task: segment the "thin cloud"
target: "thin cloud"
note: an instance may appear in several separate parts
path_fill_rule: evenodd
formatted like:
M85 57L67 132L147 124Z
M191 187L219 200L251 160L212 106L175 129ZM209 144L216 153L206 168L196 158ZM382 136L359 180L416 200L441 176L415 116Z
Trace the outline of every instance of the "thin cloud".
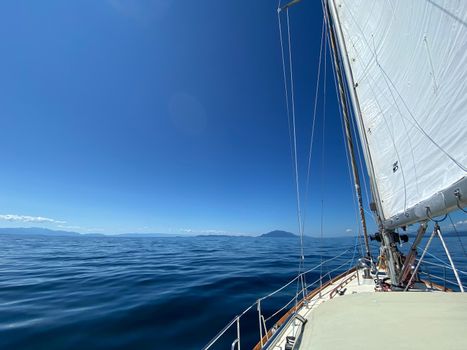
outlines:
M90 228L85 228L83 229L87 232L96 233L102 233L106 231L106 229L97 227L92 227Z
M69 229L78 230L83 228L81 226L73 225L57 225L58 228L65 229Z
M211 234L226 234L229 232L222 230L205 229L197 230L199 229L183 228L185 229L181 229L178 231L185 233L194 233Z
M105 229L96 227L85 227L77 225L62 225L60 224L56 226L58 228L66 230L75 230L79 232L94 233L102 233L106 231Z
M249 233L247 232L229 231L213 229L199 229L185 228L181 228L183 229L169 230L171 232L185 233L192 234L215 235L219 235L238 236L255 236L255 234Z
M348 233L352 232L354 231L350 228L348 228L344 231Z
M55 219L38 216L19 215L13 214L0 214L0 220L8 221L13 222L36 223L44 223L61 224L65 224L66 222L67 221L55 220Z

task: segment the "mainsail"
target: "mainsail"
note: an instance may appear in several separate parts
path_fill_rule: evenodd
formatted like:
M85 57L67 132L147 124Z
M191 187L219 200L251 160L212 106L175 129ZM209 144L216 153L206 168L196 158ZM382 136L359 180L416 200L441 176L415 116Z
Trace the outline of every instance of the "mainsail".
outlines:
M451 211L467 204L467 69L467 2L450 0L379 1L369 0L329 0L330 11L337 28L336 32L343 54L344 67L365 156L379 215L386 228L408 224Z
M455 265L438 224L445 219L433 217L467 206L467 1L417 0L322 0L330 48L350 170L354 181L356 202L359 208L367 252L354 266L352 257L349 270L333 278L327 273L311 284L319 283L318 287L308 293L306 274L322 267L325 263L303 272L303 240L301 244L300 269L298 275L291 281L257 301L236 317L203 348L209 350L224 334L237 332L230 348L241 348L240 319L249 311L257 312L260 339L253 350L327 348L345 348L360 349L363 344L380 341L381 332L391 328L392 334L386 348L401 347L413 349L465 348L466 338L461 336L467 302L465 294L449 293L446 284L457 285L462 293L466 290ZM377 264L372 258L366 232L365 212L361 194L358 161L352 129L352 113L357 125L375 202L379 226L374 238L381 243ZM293 88L289 16L289 9L301 0L290 0L284 6L279 0L278 17L286 101L288 109L288 83ZM283 297L288 286L294 286L292 300L269 316L262 306L265 300L276 295ZM415 222L420 223L409 253L405 255L398 248L406 239L396 229ZM377 336L373 340L356 336L354 319L357 312L363 321L360 328L375 324ZM281 13L286 13L290 80L287 79L281 25ZM427 251L435 236L440 239L451 267ZM418 330L409 326L431 317L433 304L439 307L434 318L422 325L431 338L417 336ZM433 230L419 258L417 252L428 226L428 220L433 221ZM438 261L420 269L427 253ZM443 278L427 271L431 265L442 269ZM451 270L457 282L446 279L446 268ZM444 282L443 286L432 282L433 277ZM272 328L266 324L276 317ZM297 203L301 202L297 184ZM421 275L427 275L430 281L424 280ZM295 121L293 127L295 144ZM303 227L299 218L301 233Z

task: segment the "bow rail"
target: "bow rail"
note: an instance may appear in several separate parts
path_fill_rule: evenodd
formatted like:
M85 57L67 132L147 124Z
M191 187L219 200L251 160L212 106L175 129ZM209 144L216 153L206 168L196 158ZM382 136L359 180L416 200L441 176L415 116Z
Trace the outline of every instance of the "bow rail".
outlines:
M332 280L332 275L337 271L341 271L347 266L347 270L353 267L353 263L355 259L355 255L348 259L337 267L325 273L311 283L306 283L306 276L333 261L342 257L354 248L349 248L340 254L323 261L314 267L299 274L288 282L272 292L258 299L241 313L236 316L203 347L202 350L212 349L214 345L220 341L226 333L236 327L235 336L231 344L231 350L241 350L241 334L240 330L241 320L247 313L254 309L258 312L258 320L260 343L262 343L264 338L268 339L269 330L267 323L278 318L282 314L286 314L295 300L295 306L307 301L306 299L308 288L322 284L325 279ZM266 317L263 312L262 307L263 302L277 295L297 281L297 288L291 299L288 299L287 303L273 312L270 316ZM303 288L298 287L301 282ZM300 298L301 294L304 297Z

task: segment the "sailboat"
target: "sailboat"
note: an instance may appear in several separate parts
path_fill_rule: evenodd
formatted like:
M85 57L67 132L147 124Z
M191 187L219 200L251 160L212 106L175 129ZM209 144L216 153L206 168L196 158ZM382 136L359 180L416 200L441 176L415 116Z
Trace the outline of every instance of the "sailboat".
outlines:
M231 349L242 349L242 320L250 311L257 314L256 330L259 336L253 350L332 349L467 349L467 296L461 278L463 272L457 269L441 229L440 222L453 211L466 212L467 194L467 1L441 0L324 0L322 4L326 42L329 46L350 169L354 183L365 246L363 256L348 270L332 278L330 273L311 283L307 283L307 274L321 268L325 262L307 271L302 266L296 277L277 290L259 299L236 317L205 346L205 350L215 348L224 336L232 336ZM424 278L422 267L433 240L439 240L445 252L446 260L441 266L448 268L454 279L448 289L442 276L439 283ZM368 233L360 183L362 175L357 159L358 146L362 151L371 190L370 208L378 226L378 231L372 238ZM297 283L297 292L290 301L271 316L266 315L262 308L263 302ZM287 108L291 102L293 119L293 83L290 51L290 79L286 78L284 49L282 45ZM289 10L301 1L294 0L278 8L279 27L281 31L281 18L286 18L290 50ZM416 228L416 234L407 253L403 254L399 244L408 239L403 233L409 226ZM369 242L370 238L379 242L379 256L372 256Z

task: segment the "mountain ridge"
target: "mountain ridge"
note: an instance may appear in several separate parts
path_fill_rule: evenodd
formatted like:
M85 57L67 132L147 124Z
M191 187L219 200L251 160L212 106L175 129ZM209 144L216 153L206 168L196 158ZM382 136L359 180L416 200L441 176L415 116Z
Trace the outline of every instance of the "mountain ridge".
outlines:
M275 230L267 233L265 233L259 236L259 237L268 238L290 238L295 237L293 238L297 238L299 237L295 234L287 231L279 230Z
M87 233L81 233L72 231L60 230L56 230L38 227L17 227L13 228L0 228L0 235L21 235L25 236L29 235L40 236L63 237L65 236L72 237L113 237L130 238L149 237L156 238L171 237L175 238L192 237L197 237L201 238L206 237L210 238L221 237L246 237L269 238L298 238L299 236L291 232L280 230L275 230L262 234L256 236L219 234L206 235L206 234L193 235L170 233L132 233L106 234L93 232ZM447 237L467 237L467 231L446 231L442 234ZM336 238L349 237L349 235L327 235L326 238ZM411 241L417 233L412 232L407 232ZM312 238L320 238L316 236L305 235L305 237Z

